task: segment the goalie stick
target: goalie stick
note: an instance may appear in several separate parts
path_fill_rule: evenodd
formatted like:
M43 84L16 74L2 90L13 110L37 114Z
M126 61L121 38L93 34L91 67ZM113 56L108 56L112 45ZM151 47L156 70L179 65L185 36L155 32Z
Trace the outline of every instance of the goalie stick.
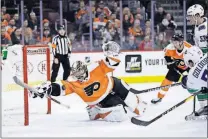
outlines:
M197 95L201 93L200 91L188 97L172 107L162 113L151 120L149 121L145 121L137 119L134 117L131 118L131 122L136 125L147 126L156 121L162 117L175 109L188 101L192 99Z
M177 83L169 85L157 87L143 90L139 91L132 88L130 88L130 91L135 94L139 94L149 92L158 90L171 87L177 86L181 85L180 81L179 83Z
M37 95L39 96L39 95L36 89L23 82L19 79L18 78L17 76L13 76L13 79L16 84L22 87L27 89L32 92L33 92ZM47 95L46 97L50 99L56 103L69 109L71 107L67 105L66 105L55 99L50 96Z

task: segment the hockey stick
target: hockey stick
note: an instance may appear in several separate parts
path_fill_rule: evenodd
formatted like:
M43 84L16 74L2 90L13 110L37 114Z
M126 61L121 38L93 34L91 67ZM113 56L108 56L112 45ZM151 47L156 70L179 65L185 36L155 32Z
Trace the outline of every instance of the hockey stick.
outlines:
M193 105L193 113L197 112L196 111L195 109L196 105L196 96L194 96Z
M182 101L170 108L154 118L152 120L148 121L139 120L134 117L131 118L131 122L136 125L147 126L156 121L168 113L172 111L183 104L192 99L197 95L201 93L200 91L188 97Z
M27 84L18 79L17 76L13 76L13 79L16 84L22 87L27 89L32 92L33 92L37 95L39 96L39 95L36 89L32 87L31 87ZM65 107L69 109L71 107L67 105L66 105L55 99L50 96L47 95L46 97L51 100L60 105Z
M180 81L179 83L177 83L169 85L157 87L144 90L139 91L132 88L130 88L130 91L135 94L139 94L149 92L158 90L166 88L168 88L181 85Z

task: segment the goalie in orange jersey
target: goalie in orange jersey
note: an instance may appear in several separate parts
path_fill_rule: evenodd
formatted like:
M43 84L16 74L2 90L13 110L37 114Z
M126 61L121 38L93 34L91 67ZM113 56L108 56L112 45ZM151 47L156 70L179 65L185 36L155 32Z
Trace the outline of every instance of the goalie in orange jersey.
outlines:
M84 62L80 61L76 61L72 66L71 70L71 74L68 79L69 80L64 81L51 83L52 82L44 82L41 86L37 88L40 97L42 98L46 95L57 96L64 95L68 95L72 93L75 93L81 97L83 101L88 104L87 111L91 120L102 119L109 121L122 121L127 119L127 116L125 106L131 111L137 115L141 115L145 110L147 105L144 101L142 101L140 97L136 95L131 92L132 88L131 88L123 81L115 77L108 76L107 73L112 72L119 65L120 61L119 57L120 46L114 42L110 41L103 45L103 49L105 57L105 59L99 61L97 66L91 71L88 70L87 66Z
M176 34L172 37L172 41L164 50L165 55L164 57L166 61L167 65L168 70L169 69L164 80L162 81L161 86L171 85L174 82L178 82L182 74L182 72L183 74L186 70L188 73L189 69L186 65L185 66L183 54L187 49L191 47L191 44L187 43L189 42L184 41L184 38L182 34ZM156 98L151 100L151 103L155 104L161 102L167 92L168 92L169 88L165 88L158 92L157 96Z

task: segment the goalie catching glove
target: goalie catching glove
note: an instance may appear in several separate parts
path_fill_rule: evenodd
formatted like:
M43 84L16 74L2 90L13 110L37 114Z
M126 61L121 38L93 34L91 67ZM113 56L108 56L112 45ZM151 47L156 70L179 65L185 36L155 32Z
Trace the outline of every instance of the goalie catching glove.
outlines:
M34 98L38 97L42 98L46 96L46 95L50 95L52 91L52 86L50 81L45 81L47 82L44 82L40 85L35 88L37 92L30 92L31 97Z

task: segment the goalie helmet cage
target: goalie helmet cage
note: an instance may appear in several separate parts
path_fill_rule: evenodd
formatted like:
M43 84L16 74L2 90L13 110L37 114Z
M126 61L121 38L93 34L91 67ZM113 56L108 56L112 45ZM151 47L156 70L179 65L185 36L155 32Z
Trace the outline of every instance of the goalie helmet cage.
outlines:
M46 45L25 45L23 48L23 79L25 83L28 83L28 69L27 50L30 49L45 48L46 50L46 72L47 80L50 80L50 48ZM28 90L26 89L24 89L24 124L25 126L29 125L29 109L28 94ZM51 101L49 98L47 101L47 114L51 114Z

